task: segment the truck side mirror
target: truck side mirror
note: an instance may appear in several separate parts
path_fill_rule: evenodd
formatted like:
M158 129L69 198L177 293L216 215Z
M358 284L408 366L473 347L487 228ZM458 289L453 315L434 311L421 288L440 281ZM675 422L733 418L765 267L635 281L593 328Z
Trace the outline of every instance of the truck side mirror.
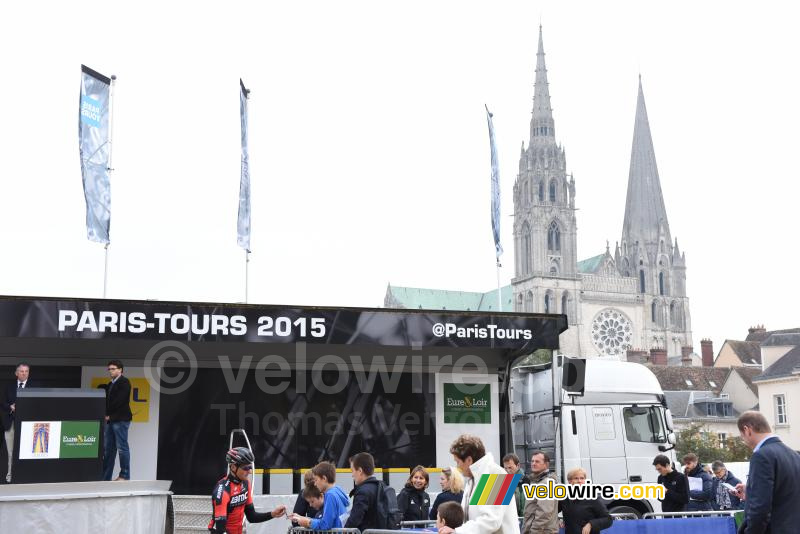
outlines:
M562 369L562 387L564 391L580 395L584 394L586 363L585 359L580 359L564 358Z
M673 432L670 432L667 437L667 440L670 444L675 445L677 441L676 436L677 435Z

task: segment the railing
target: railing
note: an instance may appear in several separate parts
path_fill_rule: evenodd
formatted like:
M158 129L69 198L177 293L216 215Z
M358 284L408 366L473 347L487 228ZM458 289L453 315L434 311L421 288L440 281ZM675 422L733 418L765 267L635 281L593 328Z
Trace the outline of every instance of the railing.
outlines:
M742 510L712 510L710 511L695 511L673 512L652 512L644 514L643 519L670 518L706 517L727 516L734 516Z
M630 512L624 513L612 513L610 514L614 520L637 520L641 518L638 514Z
M288 534L310 533L321 534L362 534L359 529L353 528L337 528L325 530L313 530L308 528L300 527L289 527Z
M418 520L414 521L405 521L401 522L401 528L423 528L431 526L435 526L437 520Z

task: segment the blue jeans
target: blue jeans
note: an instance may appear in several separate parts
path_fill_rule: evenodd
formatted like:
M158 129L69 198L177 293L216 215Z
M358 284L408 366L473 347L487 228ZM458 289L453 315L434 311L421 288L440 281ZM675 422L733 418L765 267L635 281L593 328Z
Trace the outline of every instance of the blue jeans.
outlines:
M104 432L104 440L103 479L107 481L111 481L117 453L119 450L120 464L120 470L119 477L126 479L130 479L130 453L128 443L128 433L130 425L130 421L119 421L107 423Z

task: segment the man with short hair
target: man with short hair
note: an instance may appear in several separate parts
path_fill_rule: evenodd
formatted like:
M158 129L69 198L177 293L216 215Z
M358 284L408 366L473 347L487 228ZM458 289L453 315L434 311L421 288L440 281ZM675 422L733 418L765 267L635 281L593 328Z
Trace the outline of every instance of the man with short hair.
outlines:
M534 498L526 501L524 512L523 534L555 534L559 533L558 518L558 501L551 499L542 499ZM557 481L556 477L549 471L550 458L546 452L537 450L532 453L532 469L531 484L547 484L548 480L552 480L554 485Z
M657 482L665 487L666 491L663 499L660 499L663 512L684 512L689 499L689 490L686 476L674 469L671 460L665 455L657 455L652 463L659 474Z
M506 475L505 469L496 464L491 453L487 453L481 439L473 435L463 434L453 442L450 449L457 467L466 479L464 493L461 505L464 510L466 522L461 526L454 529L448 526L439 527L439 534L502 534L518 532L519 525L515 507L498 505L470 505L473 494L479 483L482 475Z
M522 518L524 514L525 498L523 484L528 484L529 480L520 465L520 459L515 453L509 453L504 456L502 461L504 469L508 474L513 475L520 474L521 478L514 492L514 499L517 509L517 515Z
M123 375L124 367L120 360L112 360L106 365L111 379L109 383L99 386L106 390L106 414L105 419L103 472L104 479L109 482L112 478L117 452L119 452L120 473L115 480L130 480L130 451L128 443L128 435L132 417L130 406L131 385L129 380Z
M685 511L709 511L713 510L712 482L712 477L704 468L697 455L693 453L688 453L683 458L684 471L689 485L689 501ZM697 478L701 480L702 486L700 490L691 490L691 478Z
M799 531L800 527L800 506L796 506L800 495L800 455L788 447L775 435L771 433L770 425L760 412L748 411L742 414L737 422L741 438L753 451L749 466L749 473L746 488L741 483L736 486L740 497L745 500L745 519L739 531L745 534L780 534Z
M8 458L8 466L6 478L6 482L10 483L12 479L12 463L14 447L14 426L17 394L18 390L24 389L29 387L30 366L25 363L20 363L16 366L15 373L15 380L8 384L0 406L0 417L2 417L2 422Z
M372 455L366 452L361 452L350 458L351 471L355 486L350 495L353 499L351 511L344 528L356 528L361 531L380 528L377 517L377 500L380 482L373 475L375 468L374 459Z

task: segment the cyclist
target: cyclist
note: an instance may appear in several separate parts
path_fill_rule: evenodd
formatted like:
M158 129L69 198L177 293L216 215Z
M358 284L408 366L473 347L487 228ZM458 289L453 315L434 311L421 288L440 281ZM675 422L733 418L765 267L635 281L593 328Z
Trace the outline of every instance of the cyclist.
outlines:
M255 511L250 484L248 478L254 459L253 453L246 447L237 447L227 451L226 460L229 466L229 474L217 483L212 494L213 516L208 526L209 532L217 534L242 534L243 516L251 523L257 523L262 522L285 515L286 505L279 506L269 513L260 513Z

